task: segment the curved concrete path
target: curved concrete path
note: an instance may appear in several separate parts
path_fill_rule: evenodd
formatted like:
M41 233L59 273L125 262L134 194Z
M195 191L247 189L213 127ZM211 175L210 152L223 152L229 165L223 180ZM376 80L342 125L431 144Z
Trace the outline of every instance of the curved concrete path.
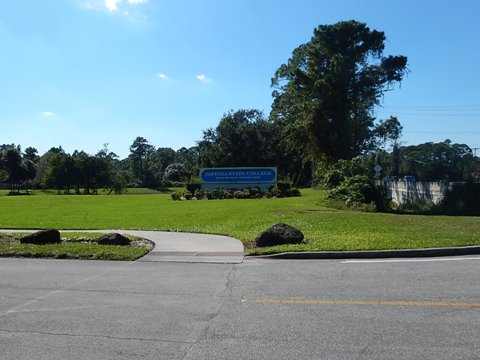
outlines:
M141 237L150 240L155 243L154 249L145 256L138 260L142 262L184 262L207 263L242 263L244 258L243 249L243 245L239 240L229 237L216 235L183 233L156 231L128 230L83 230L59 230L62 232L94 232L105 233L116 232L122 234L128 234ZM32 232L37 230L7 229L0 229L0 232Z

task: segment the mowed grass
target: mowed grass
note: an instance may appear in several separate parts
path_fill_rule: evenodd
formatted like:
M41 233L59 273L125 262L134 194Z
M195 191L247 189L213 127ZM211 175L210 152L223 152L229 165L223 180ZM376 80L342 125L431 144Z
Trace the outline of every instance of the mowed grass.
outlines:
M0 257L20 257L43 258L71 259L131 261L136 260L149 252L148 248L137 243L127 246L100 245L95 242L101 234L97 233L86 233L82 232L76 233L61 233L62 243L37 245L35 244L21 244L19 240L30 233L14 232L16 233L0 233ZM130 236L131 240L136 241L141 239Z
M0 257L21 257L71 259L96 260L105 260L132 261L137 259L148 253L148 249L143 247L136 247L136 248L120 246L115 246L91 244L68 243L37 245L29 244L14 244L0 243Z
M12 228L101 229L144 229L219 234L235 237L246 243L252 242L259 233L276 223L283 222L300 229L305 235L305 244L278 247L266 249L251 249L247 253L265 253L287 251L349 250L388 249L480 245L480 217L464 217L401 215L332 210L323 206L324 192L307 189L302 191L303 196L298 198L244 200L172 201L169 194L145 195L45 196L0 196L0 228Z

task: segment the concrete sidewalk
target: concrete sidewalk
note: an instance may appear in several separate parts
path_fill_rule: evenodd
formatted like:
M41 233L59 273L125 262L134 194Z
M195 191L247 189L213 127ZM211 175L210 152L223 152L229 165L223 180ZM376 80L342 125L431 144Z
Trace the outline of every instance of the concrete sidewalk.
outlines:
M243 250L243 244L238 240L230 237L224 236L204 234L197 234L155 231L127 230L84 230L60 230L60 232L90 232L107 233L116 232L122 234L128 234L144 238L150 240L155 243L154 249L145 256L138 260L142 262L184 262L207 263L222 263L227 264L242 263L244 258ZM0 229L0 232L31 232L37 230L7 229Z

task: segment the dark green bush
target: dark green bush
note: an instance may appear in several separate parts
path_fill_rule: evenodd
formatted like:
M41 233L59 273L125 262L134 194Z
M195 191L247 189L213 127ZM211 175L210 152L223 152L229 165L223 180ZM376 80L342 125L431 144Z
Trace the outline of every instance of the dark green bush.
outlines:
M245 196L243 191L238 190L234 192L234 198L237 199L243 199Z
M341 171L336 169L332 169L334 170L327 171L324 175L322 180L322 184L325 189L333 189L341 184L344 179L345 179Z
M297 197L301 196L301 193L299 189L297 188L292 188L289 193L289 196L293 197Z
M463 184L454 184L451 189L448 190L439 206L439 210L443 213L451 215L480 215L480 183L467 182Z
M285 181L278 181L276 186L282 195L283 194L287 194L290 190L292 186L291 182Z
M365 176L357 175L345 179L341 184L328 192L327 199L332 203L339 202L344 204L348 207L353 208L369 210L384 210L386 207L386 202L383 188L375 185L372 180ZM374 204L373 208L370 204ZM366 208L365 205L369 205Z
M194 182L196 183L188 183L186 184L186 188L191 194L195 194L197 190L200 191L201 187L201 185L202 184Z
M176 191L172 193L171 196L173 200L181 200L181 198L185 198L185 191Z
M214 198L214 194L210 189L206 189L204 192L204 196L209 200L213 199Z
M250 193L252 197L257 197L257 195L261 193L260 188L256 187L251 189L250 188Z

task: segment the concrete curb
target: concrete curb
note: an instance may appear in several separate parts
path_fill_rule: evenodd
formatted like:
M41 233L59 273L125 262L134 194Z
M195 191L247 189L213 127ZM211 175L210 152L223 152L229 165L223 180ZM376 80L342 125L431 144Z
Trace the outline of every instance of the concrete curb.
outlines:
M386 258L404 258L427 257L457 256L468 255L476 255L480 254L480 246L468 246L464 247L437 248L419 249L382 250L364 251L333 251L311 252L289 252L269 255L251 256L253 258L288 259L294 259L298 260L302 259L306 260L323 259L363 259Z

